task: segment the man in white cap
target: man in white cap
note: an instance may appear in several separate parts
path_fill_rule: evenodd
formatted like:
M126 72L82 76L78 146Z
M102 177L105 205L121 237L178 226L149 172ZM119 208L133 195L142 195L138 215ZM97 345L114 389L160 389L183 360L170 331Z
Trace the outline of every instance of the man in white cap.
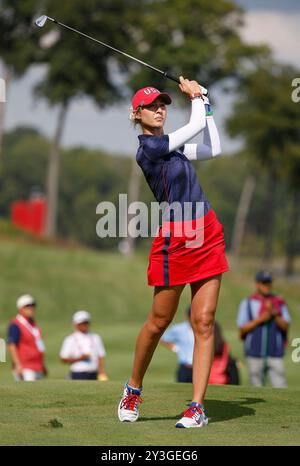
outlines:
M41 379L47 374L47 370L45 366L44 359L45 346L43 341L41 332L35 321L35 311L36 303L34 298L30 295L26 294L19 297L16 304L18 310L18 314L11 322L8 329L8 348L12 359L13 367L13 374L16 381L35 381Z
M106 355L105 349L101 337L98 335L90 332L89 329L91 318L90 314L84 310L78 310L73 316L73 324L75 328L75 332L65 338L60 353L60 357L63 362L70 364L70 375L72 380L95 380L106 381L108 380L104 366L104 359Z

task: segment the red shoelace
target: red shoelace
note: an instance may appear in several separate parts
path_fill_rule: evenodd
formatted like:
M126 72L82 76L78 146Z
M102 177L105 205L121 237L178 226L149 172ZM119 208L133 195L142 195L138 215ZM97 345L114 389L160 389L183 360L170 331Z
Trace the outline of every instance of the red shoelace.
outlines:
M128 410L134 411L135 407L136 407L137 403L142 403L142 399L139 395L135 394L130 394L126 396L123 401L122 406L123 407Z
M200 407L195 406L191 406L184 412L182 413L183 417L185 417L192 418L197 411L201 416L203 413L203 412Z

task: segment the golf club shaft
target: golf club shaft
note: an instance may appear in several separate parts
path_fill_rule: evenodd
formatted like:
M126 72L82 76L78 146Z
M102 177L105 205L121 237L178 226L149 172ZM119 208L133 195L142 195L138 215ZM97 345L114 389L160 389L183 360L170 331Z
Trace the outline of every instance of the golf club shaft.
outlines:
M62 27L63 27L81 35L95 42L116 52L141 64L159 73L165 77L178 83L179 84L180 83L179 79L176 78L172 76L168 73L154 67L136 58L109 45L94 38L75 29L65 24L58 21L53 18L48 17L48 19Z

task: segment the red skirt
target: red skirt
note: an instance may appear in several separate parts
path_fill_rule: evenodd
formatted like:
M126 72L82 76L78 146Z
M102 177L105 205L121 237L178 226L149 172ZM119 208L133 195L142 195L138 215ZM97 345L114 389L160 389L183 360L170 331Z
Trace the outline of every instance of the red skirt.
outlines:
M151 286L170 286L189 283L200 280L229 271L229 267L226 259L223 226L218 220L214 211L211 208L208 213L200 219L181 222L166 222L161 226L158 234L153 241L149 259L148 274L148 284Z

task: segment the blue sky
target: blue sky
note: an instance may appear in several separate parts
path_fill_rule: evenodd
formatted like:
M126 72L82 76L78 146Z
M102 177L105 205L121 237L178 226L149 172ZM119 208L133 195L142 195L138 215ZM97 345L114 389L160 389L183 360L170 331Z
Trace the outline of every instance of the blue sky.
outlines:
M82 99L73 103L68 117L63 139L63 146L84 145L95 148L102 148L112 153L122 153L126 155L134 155L137 147L137 134L132 128L128 119L130 102L101 112L89 99ZM272 48L274 55L277 60L299 66L300 60L300 1L296 0L279 1L275 0L238 0L237 2L246 8L245 21L245 26L241 32L243 37L247 42L256 43L266 43ZM5 126L7 130L23 124L34 126L40 129L46 136L51 137L54 132L57 114L57 110L48 108L46 104L33 98L31 91L35 83L40 80L43 72L42 68L31 68L29 72L20 80L13 82L9 90L7 98L7 108ZM213 93L215 102L215 119L220 130L223 149L226 152L234 151L238 146L237 142L230 140L223 129L226 116L230 113L231 99L221 93L217 88ZM166 132L174 130L187 122L189 113L175 108L170 108Z
M235 1L246 9L257 10L271 10L295 12L300 10L299 0L237 0Z

